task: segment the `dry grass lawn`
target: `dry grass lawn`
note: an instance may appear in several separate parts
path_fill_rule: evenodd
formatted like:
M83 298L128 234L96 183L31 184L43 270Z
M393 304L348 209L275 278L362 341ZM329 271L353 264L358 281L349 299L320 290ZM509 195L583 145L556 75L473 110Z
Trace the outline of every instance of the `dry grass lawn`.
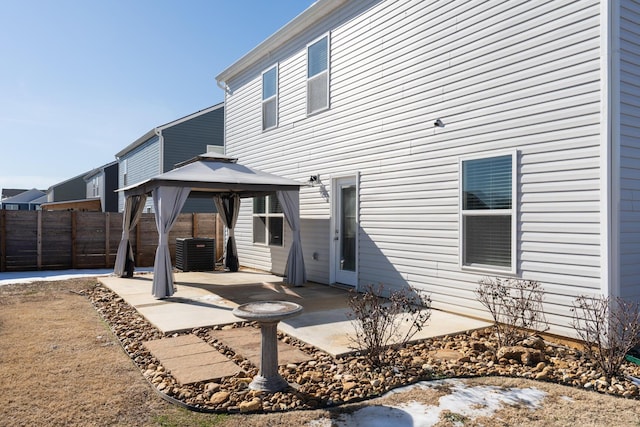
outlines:
M132 361L127 357L115 338L85 297L76 292L96 284L95 279L78 279L62 282L43 282L26 285L0 286L0 388L3 398L0 407L0 425L23 426L55 425L102 426L257 426L299 426L323 418L323 423L315 421L315 426L338 425L341 414L351 413L368 404L399 406L412 400L431 405L438 405L438 399L449 392L445 389L415 390L410 393L396 394L369 402L327 410L274 414L228 416L193 413L169 404L160 398L148 384ZM560 386L553 384L505 378L479 378L466 381L471 385L487 384L502 387L534 387L548 393L541 408L534 410L517 405L505 407L489 419L469 419L452 413L442 417L437 426L511 426L516 425L539 426L640 426L640 402Z

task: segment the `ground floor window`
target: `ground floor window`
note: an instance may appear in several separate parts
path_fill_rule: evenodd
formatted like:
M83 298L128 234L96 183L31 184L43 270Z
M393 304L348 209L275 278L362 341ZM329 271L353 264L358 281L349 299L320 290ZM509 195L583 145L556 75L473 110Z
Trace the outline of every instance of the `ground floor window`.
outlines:
M461 248L461 266L484 269L503 270L514 273L515 267L515 221L514 202L516 198L514 180L515 182L516 158L515 152L491 157L464 159L460 161L461 185L461 208L460 212Z
M272 246L283 246L283 231L284 217L281 205L275 195L267 195L269 196L253 197L253 243L258 244Z

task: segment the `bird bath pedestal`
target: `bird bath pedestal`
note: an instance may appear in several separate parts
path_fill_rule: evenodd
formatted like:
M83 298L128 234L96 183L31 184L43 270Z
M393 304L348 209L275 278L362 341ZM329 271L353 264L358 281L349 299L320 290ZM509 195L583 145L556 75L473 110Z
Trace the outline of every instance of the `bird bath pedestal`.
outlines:
M261 330L261 356L260 369L259 373L248 386L253 390L272 392L280 391L288 387L288 383L278 372L277 331L277 325L280 320L293 317L300 314L303 307L296 303L284 301L262 301L244 304L239 306L233 310L233 314L240 318L251 321L256 321L260 324Z

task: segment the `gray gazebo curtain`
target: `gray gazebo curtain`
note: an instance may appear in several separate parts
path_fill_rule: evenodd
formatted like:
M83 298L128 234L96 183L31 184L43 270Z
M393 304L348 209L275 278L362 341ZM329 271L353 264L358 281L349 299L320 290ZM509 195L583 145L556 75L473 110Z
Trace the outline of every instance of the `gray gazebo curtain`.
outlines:
M174 289L173 271L168 242L169 232L175 223L182 208L190 192L190 188L184 187L158 187L152 191L155 214L155 221L159 236L159 241L154 264L154 272L152 292L155 298L161 299L173 295Z
M118 276L122 277L126 275L129 276L132 270L126 269L127 261L133 264L134 260L133 252L130 243L130 233L136 225L142 214L147 198L146 194L131 196L125 198L123 217L122 237L118 247L114 269L114 273Z
M285 272L286 282L298 286L302 286L306 281L306 273L304 261L300 233L299 204L299 192L297 191L277 191L277 197L283 209L284 215L290 228L292 231L293 237L287 260Z
M228 230L228 238L226 246L224 264L226 268L233 272L238 271L239 267L239 263L237 250L234 235L234 229L239 215L240 203L240 198L238 194L224 194L214 196L214 202L224 224Z

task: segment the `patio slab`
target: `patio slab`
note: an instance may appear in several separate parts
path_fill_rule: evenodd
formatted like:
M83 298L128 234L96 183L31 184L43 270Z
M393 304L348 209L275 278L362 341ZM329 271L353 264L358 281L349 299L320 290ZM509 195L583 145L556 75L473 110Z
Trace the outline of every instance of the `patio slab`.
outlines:
M352 352L352 342L349 337L354 333L353 325L347 314L349 292L335 287L313 283L307 283L299 288L284 284L281 277L259 272L241 271L236 273L216 272L179 272L174 275L177 291L172 298L157 300L152 295L152 275L146 274L129 279L112 276L99 278L101 282L119 295L151 323L164 333L190 330L194 328L228 324L242 321L231 313L234 308L245 303L264 300L283 300L295 302L303 306L304 310L299 316L278 323L278 329L287 334L334 356ZM427 326L415 336L416 340L461 332L490 326L491 323L433 309ZM259 349L260 340L256 339L255 344Z

